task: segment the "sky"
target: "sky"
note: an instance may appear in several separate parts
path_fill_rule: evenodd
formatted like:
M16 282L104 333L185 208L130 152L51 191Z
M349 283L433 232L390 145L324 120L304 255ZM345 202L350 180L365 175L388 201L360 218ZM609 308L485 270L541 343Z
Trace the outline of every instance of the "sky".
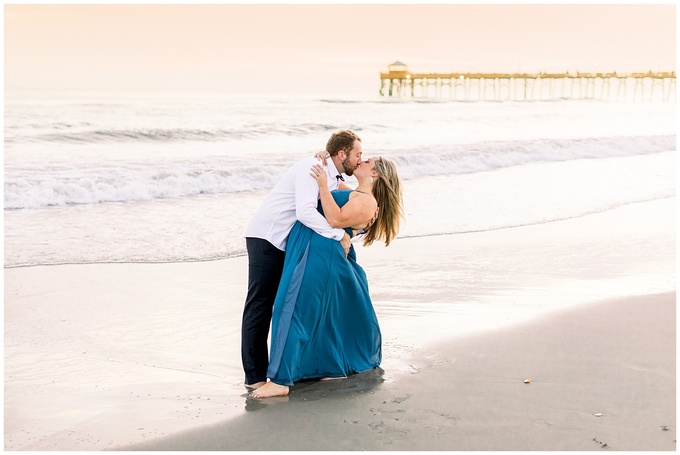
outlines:
M651 5L619 4L430 4L426 5L406 4L85 4L51 5L4 4L4 81L6 89L125 90L158 90L284 93L377 93L380 87L379 73L396 60L406 63L412 72L461 71L497 72L580 71L675 71L676 48L676 8L673 3Z

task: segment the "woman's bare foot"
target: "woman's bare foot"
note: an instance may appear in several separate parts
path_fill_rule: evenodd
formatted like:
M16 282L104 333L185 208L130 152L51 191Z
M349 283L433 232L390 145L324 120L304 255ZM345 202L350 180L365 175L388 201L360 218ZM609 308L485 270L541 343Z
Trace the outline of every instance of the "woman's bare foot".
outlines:
M266 384L266 381L262 381L252 384L245 384L244 382L244 386L248 389L255 390L260 388Z
M288 395L289 391L289 387L287 386L280 385L270 381L263 386L251 392L251 396L255 398L264 398Z

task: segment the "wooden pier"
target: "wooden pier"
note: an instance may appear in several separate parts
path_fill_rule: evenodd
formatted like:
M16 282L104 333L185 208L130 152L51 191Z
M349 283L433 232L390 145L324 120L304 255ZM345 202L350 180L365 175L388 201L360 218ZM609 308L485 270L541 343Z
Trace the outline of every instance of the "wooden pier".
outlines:
M631 73L603 72L588 73L578 72L550 73L544 72L532 74L526 73L411 73L405 64L398 61L388 66L388 71L380 73L381 84L380 95L393 97L430 97L432 91L435 97L462 100L539 100L562 99L595 99L611 101L674 101L676 92L676 72L635 72Z

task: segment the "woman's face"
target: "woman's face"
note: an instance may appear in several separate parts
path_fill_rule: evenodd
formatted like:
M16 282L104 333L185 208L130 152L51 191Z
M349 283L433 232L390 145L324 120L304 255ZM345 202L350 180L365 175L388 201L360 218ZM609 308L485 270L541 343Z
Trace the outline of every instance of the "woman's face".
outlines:
M372 157L365 160L361 162L361 163L353 173L358 177L365 177L372 176L375 169L375 161L378 157Z

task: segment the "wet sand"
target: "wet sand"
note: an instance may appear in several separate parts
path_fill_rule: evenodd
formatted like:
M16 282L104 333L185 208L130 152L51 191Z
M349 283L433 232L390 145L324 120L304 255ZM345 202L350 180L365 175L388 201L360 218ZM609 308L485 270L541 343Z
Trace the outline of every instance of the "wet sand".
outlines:
M305 449L354 450L362 449L457 450L531 449L596 450L675 449L675 198L628 205L603 213L558 222L478 233L399 239L390 247L359 248L357 253L367 273L383 336L383 368L341 381L297 384L288 398L257 401L246 397L239 354L240 320L246 285L246 257L204 263L67 265L5 269L4 408L6 450L206 449L215 448L253 450Z
M260 400L244 397L247 414L227 422L128 448L136 450L599 450L676 450L675 335L675 293L609 301L553 315L544 320L430 347L422 353L427 361L396 381L380 369L336 381L313 381L294 386L288 397Z

